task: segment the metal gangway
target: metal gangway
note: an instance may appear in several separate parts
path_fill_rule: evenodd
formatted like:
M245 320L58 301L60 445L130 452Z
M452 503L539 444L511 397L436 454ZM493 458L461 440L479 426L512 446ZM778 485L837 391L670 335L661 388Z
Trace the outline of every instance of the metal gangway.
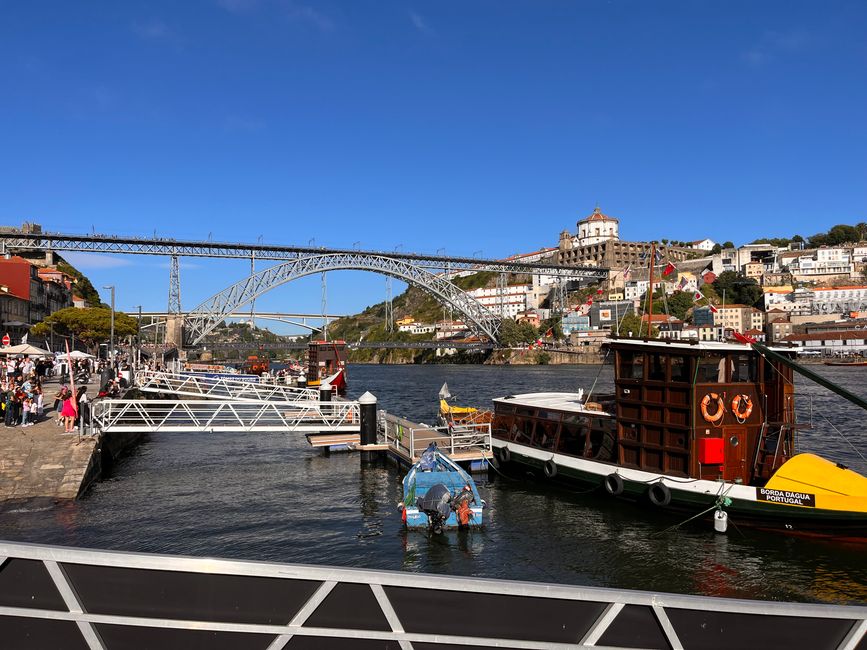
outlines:
M296 387L261 381L256 382L192 373L174 373L144 370L136 372L135 379L137 387L144 392L159 393L170 393L175 395L220 400L259 402L267 401L284 402L315 401L319 400L319 392L314 389Z
M377 423L378 431L378 442L387 445L389 450L402 458L410 464L416 462L431 442L436 442L439 449L457 461L468 461L492 458L491 423L476 423L453 426L431 426L413 422L379 410Z
M144 400L104 399L93 402L91 424L91 433L102 432L170 432L174 433L195 432L356 432L360 431L360 408L358 402L352 401L321 402L317 401L265 401L261 402L218 400Z

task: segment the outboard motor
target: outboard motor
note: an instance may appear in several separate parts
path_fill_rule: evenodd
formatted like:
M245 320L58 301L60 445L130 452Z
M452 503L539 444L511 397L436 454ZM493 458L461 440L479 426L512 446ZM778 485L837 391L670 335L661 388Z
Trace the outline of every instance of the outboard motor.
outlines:
M436 484L428 489L426 493L416 501L417 508L426 514L429 520L429 529L435 534L442 534L443 526L452 509L451 503L452 497L450 490L444 484Z

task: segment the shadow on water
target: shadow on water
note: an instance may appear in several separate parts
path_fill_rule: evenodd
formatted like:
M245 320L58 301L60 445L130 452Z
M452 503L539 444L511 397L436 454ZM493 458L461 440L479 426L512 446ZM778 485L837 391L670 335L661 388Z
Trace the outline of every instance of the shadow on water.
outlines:
M85 500L60 504L24 504L0 514L0 538L98 548L397 570L775 600L867 603L867 562L863 548L731 527L727 536L715 535L709 521L698 520L666 533L685 518L614 500L597 493L577 494L537 477L495 475L478 487L488 505L485 529L434 534L404 531L396 505L402 498L400 471L386 463L362 466L356 453L321 454L295 434L156 434L115 465L111 480L97 484ZM434 421L437 393L444 380L465 404L487 405L491 398L511 393L589 387L599 373L596 367L489 367L467 366L387 367L351 367L351 397L369 389L379 398L381 407L419 421ZM813 396L814 422L818 407L863 450L866 435L854 424L863 420L861 413L841 407L816 391ZM857 455L836 433L820 433L818 428L802 435L802 446L819 444L821 452L856 467ZM611 389L610 369L602 370L597 390ZM809 398L800 398L799 409L809 409Z

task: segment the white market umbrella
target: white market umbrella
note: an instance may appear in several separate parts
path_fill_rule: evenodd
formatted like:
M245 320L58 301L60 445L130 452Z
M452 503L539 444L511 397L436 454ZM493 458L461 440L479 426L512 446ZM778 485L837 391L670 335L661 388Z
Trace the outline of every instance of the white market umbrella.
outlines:
M27 355L35 357L46 356L52 356L51 352L29 344L19 344L21 345L11 346L0 348L0 354L11 355Z
M69 353L69 357L75 359L91 359L95 358L95 356L87 353L76 350Z

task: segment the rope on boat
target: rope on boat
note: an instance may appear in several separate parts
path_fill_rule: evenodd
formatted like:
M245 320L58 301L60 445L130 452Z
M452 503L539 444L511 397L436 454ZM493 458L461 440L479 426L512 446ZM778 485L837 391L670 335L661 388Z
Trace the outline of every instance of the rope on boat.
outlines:
M585 404L589 401L604 367L611 350L610 347L606 349L606 352L593 383L590 389L587 394L587 398L585 400Z
M718 493L716 502L712 506L701 512L679 523L651 535L651 537L660 536L678 529L684 525L716 509L722 509L723 506L731 504L731 501L727 496L735 484L731 484L725 492L721 492L725 484L722 484L720 488L720 493Z

